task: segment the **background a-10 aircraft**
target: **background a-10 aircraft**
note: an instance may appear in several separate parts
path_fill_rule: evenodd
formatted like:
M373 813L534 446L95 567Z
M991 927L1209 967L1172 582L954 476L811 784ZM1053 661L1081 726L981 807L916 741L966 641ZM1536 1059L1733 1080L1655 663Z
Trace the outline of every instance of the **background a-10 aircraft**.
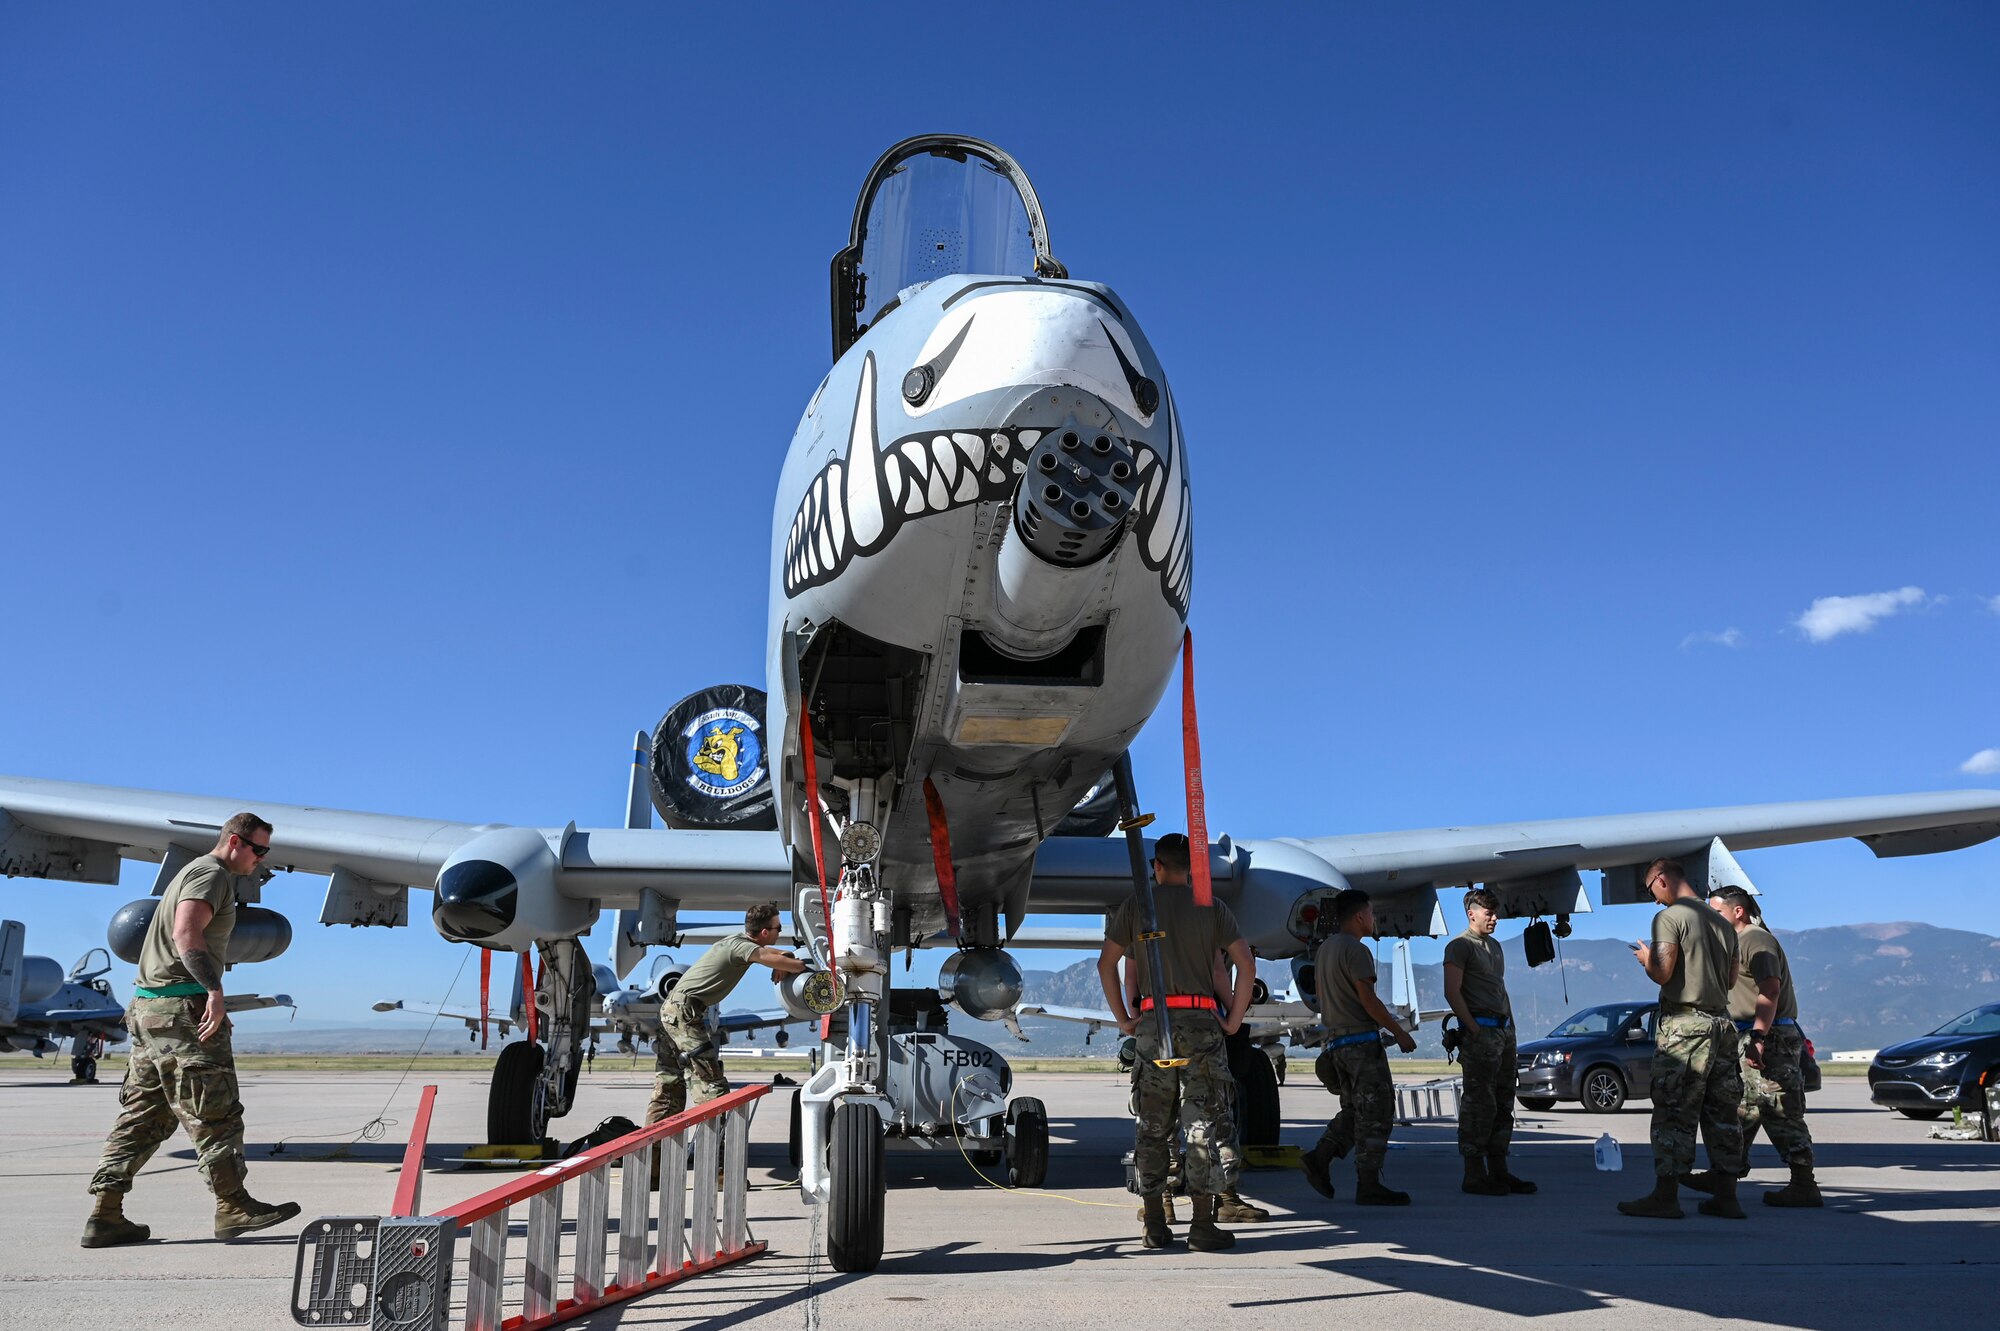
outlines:
M125 1008L108 977L113 962L106 948L91 948L66 973L53 959L25 952L26 928L20 921L0 920L0 1052L26 1052L38 1058L57 1051L63 1039L71 1042L71 1071L74 1084L94 1084L97 1079L97 1062L108 1046L126 1043ZM228 994L225 1004L231 1013L293 1005L290 995Z
M615 971L629 975L643 949L674 942L681 910L736 911L760 900L784 901L818 971L778 992L795 1017L829 1016L820 1065L800 1093L804 1190L829 1205L828 1254L837 1270L869 1270L882 1256L884 1142L923 1134L891 1095L898 1068L937 1045L901 1044L916 1005L889 986L889 957L910 946L953 948L938 987L958 1012L991 1020L1016 1007L1029 912L1088 916L1068 945L1096 938L1095 920L1133 892L1146 858L1107 829L1138 815L1126 750L1158 706L1184 649L1194 564L1188 443L1167 374L1125 302L1105 284L1073 279L1053 254L1039 199L1017 162L992 144L947 134L897 143L869 171L831 271L832 364L808 400L776 482L764 689L713 689L682 700L642 746L622 827L496 826L19 778L0 778L0 873L113 884L121 857L159 862L162 887L243 806L276 824L268 869L328 875L322 924L405 925L413 888L428 891L432 923L444 938L502 951L538 951L539 1042L504 1049L491 1091L494 1131L524 1143L566 1110L599 993L578 937L615 910ZM1954 850L2000 836L2000 792L1950 792L1303 838L1214 841L1207 871L1259 957L1293 957L1312 945L1321 908L1350 885L1370 892L1383 935L1440 932L1439 891L1484 883L1512 917L1563 917L1590 908L1581 875L1599 871L1605 905L1642 901L1638 869L1657 855L1681 856L1697 886L1749 882L1730 852L1855 836L1880 857ZM1007 1141L1033 1138L1034 1113L1007 1110ZM245 903L259 901L263 878L243 882Z
M599 1001L598 1013L592 1020L589 1039L612 1036L618 1053L634 1056L659 1035L662 1008L688 967L663 954L654 957L649 977L641 981L636 974L621 981L611 966L600 963L592 967L594 989ZM378 1001L371 1006L375 1012L408 1012L462 1023L475 1042L485 1031L505 1039L516 1029L526 1029L525 983L517 973L509 1002L498 1012L470 1013L402 999ZM733 1035L772 1030L774 1043L782 1049L791 1042L790 1026L802 1024L799 1019L785 1012L763 1013L709 1009L708 1025L726 1057L762 1052L727 1048ZM700 941L696 930L682 935L682 942Z

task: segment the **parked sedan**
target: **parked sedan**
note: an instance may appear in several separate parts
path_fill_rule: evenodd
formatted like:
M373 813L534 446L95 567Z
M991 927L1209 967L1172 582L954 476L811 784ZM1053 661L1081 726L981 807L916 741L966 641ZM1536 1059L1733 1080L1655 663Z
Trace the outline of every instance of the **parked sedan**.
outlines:
M1649 1098L1657 1003L1651 1000L1603 1005L1574 1013L1543 1038L1517 1046L1517 1096L1522 1107L1538 1111L1552 1109L1558 1101L1576 1101L1594 1112L1616 1112L1630 1100ZM1821 1074L1808 1038L1800 1068L1805 1091L1820 1090Z
M1956 1105L1969 1112L1979 1112L1984 1106L1984 1086L1989 1077L2000 1074L2000 1002L1967 1011L1927 1035L1878 1050L1867 1073L1873 1101L1914 1119L1935 1119Z

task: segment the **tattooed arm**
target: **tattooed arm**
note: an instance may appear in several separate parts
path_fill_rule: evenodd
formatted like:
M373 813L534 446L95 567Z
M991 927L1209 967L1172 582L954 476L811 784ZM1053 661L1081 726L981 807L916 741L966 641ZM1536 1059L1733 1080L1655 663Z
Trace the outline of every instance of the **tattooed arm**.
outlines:
M230 1025L222 986L222 964L209 952L204 930L213 918L213 908L206 902L190 900L179 903L173 923L173 938L180 960L193 979L207 990L207 1004L197 1033L200 1040L207 1041Z

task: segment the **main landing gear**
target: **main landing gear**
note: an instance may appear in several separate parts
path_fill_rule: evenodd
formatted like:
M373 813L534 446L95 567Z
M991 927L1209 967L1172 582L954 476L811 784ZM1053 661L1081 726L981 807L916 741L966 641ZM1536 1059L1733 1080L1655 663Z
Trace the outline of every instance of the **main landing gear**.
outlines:
M100 1035L78 1035L73 1038L71 1063L72 1079L71 1084L84 1085L98 1085L98 1058L105 1049L105 1038Z
M539 945L541 964L533 993L524 995L524 1001L535 1003L539 1038L506 1044L500 1051L489 1086L487 1141L492 1145L539 1146L546 1138L549 1121L567 1114L572 1106L583 1059L583 1044L589 1028L590 1005L594 992L588 960L576 938Z

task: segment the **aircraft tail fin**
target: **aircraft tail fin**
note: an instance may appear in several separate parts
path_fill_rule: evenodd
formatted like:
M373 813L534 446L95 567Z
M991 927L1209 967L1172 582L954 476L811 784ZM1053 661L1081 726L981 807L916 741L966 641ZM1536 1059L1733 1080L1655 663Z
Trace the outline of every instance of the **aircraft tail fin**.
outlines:
M1388 1005L1398 1021L1406 1027L1416 1026L1418 1005L1409 941L1400 937L1393 942L1390 964L1390 997Z
M625 824L627 829L649 829L652 825L650 751L650 736L643 730L635 734L632 761L628 783L628 799ZM633 973L646 954L646 946L635 940L640 927L641 912L634 908L619 909L614 933L611 964L616 976L621 978Z
M25 926L21 921L5 920L0 922L0 1024L11 1024L18 1018L25 974Z
M1393 1014L1406 1028L1414 1030L1426 1021L1440 1019L1449 1013L1449 1008L1423 1009L1415 978L1409 939L1403 938L1394 943L1391 961L1391 993L1389 1005Z

